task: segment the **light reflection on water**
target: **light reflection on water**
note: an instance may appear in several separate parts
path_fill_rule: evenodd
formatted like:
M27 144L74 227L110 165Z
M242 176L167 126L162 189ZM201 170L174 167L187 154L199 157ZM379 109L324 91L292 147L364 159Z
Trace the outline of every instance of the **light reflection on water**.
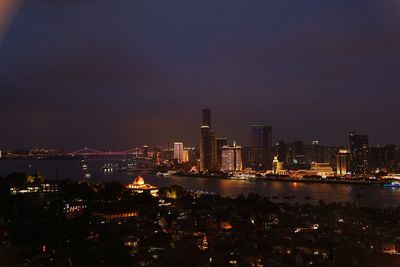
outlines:
M390 206L400 206L400 190L391 188L387 188L377 185L357 185L335 184L312 184L281 182L249 181L242 181L211 178L178 177L174 176L168 177L159 177L154 174L141 173L146 182L161 187L165 187L177 184L189 190L213 192L226 196L236 196L240 194L246 195L250 193L254 193L268 197L274 201L297 202L303 203L306 202L317 203L321 198L327 202L354 202L361 206L381 207ZM0 160L0 175L5 175L13 171L32 172L37 170L50 180L54 180L71 179L76 180L83 178L83 173L81 167L81 161L75 160L37 160L35 161L17 160L10 161L6 160ZM91 173L93 182L102 182L115 180L125 184L129 183L139 173L129 174L122 172L104 172L101 167L106 163L110 163L110 161L95 160L90 160L86 162L89 168L88 171Z

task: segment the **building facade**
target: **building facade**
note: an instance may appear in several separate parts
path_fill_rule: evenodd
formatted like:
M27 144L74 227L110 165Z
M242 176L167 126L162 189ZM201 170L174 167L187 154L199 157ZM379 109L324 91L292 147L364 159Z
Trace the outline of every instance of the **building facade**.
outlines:
M369 171L369 143L367 135L358 135L351 131L349 138L350 149L351 157L351 172L353 176L362 176L364 177L368 175Z
M222 147L222 161L221 170L225 172L234 172L243 170L242 151L242 146L237 146L234 142L233 146L227 146L227 145Z
M200 128L200 171L204 172L209 171L213 171L217 170L217 149L215 133L211 130L211 113L209 109L203 109L203 124Z
M338 153L337 154L336 173L337 176L346 176L350 171L350 163L351 165L350 156L350 151L347 149L340 149Z
M251 152L250 161L252 168L259 170L272 170L272 159L273 159L272 155L273 151L272 144L272 128L268 126L262 125L251 125L250 128L251 142L250 146Z
M183 162L184 158L184 144L181 142L175 142L174 145L174 159L177 163L181 164Z
M216 139L217 153L217 166L219 170L222 168L222 149L223 147L228 145L228 139L226 138L218 138Z

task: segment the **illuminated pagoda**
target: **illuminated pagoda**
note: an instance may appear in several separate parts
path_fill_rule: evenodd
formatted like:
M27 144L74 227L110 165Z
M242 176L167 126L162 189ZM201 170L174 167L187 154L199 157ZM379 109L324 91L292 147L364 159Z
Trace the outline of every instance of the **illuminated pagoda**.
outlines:
M158 196L158 188L149 184L145 184L144 178L139 175L139 176L134 179L132 183L127 185L127 188L131 190L136 193L140 193L149 192L150 194L151 195L155 197Z

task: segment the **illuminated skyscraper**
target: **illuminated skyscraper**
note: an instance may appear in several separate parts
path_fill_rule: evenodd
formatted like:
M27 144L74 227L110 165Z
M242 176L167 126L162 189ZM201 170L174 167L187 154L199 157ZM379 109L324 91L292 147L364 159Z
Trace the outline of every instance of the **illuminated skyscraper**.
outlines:
M263 125L251 125L251 143L250 147L251 151L251 163L252 167L256 169L260 169L264 170L273 168L272 167L272 131L271 127Z
M279 143L277 145L277 149L276 154L278 158L278 162L282 162L285 166L286 164L286 145L285 141L279 141Z
M241 171L243 169L242 154L242 147L240 146L236 146L235 142L232 146L223 146L222 149L222 161L221 170L227 172L237 171Z
M353 132L351 132L349 138L350 143L351 165L351 171L352 175L359 176L366 176L369 171L368 156L369 158L369 143L367 135L357 135Z
M203 124L200 129L200 171L204 172L207 171L213 171L217 170L217 153L216 138L214 133L211 129L211 113L209 109L203 109Z
M348 172L350 169L350 154L348 150L346 149L340 149L337 155L337 169L336 174L339 176L345 176Z
M199 150L194 147L188 147L184 148L184 154L183 161L184 163L188 163L190 166L194 166L198 165L199 154Z
M284 162L280 162L278 158L278 156L274 156L273 162L272 165L272 170L273 174L279 174L280 171L284 170Z
M175 159L178 163L182 163L183 161L184 146L182 142L175 142L174 145L174 161Z
M184 149L183 152L183 157L182 162L185 163L189 162L190 158L190 150L188 149Z
M222 149L223 147L228 145L228 139L226 138L218 138L216 139L217 149L217 165L218 169L221 169L222 165Z
M209 126L203 126L201 127L200 150L200 171L213 171L217 169L217 161L216 144L216 140L214 132L211 130Z

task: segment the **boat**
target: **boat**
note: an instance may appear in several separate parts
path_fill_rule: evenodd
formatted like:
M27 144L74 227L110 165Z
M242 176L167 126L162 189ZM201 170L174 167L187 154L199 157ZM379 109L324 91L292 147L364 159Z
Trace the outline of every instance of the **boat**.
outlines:
M383 184L384 187L391 187L400 188L400 181L391 181L393 182Z
M102 168L105 172L111 172L115 170L118 170L119 169L119 165L118 164L106 163L108 164L104 164Z
M249 174L234 174L234 175L230 177L230 179L237 180L249 180L251 178L256 178L255 175Z
M241 175L235 175L230 177L230 179L235 180L248 180L248 177L240 174Z
M170 176L175 174L177 173L173 171L169 171L167 172L157 172L157 176L164 177L170 177Z

